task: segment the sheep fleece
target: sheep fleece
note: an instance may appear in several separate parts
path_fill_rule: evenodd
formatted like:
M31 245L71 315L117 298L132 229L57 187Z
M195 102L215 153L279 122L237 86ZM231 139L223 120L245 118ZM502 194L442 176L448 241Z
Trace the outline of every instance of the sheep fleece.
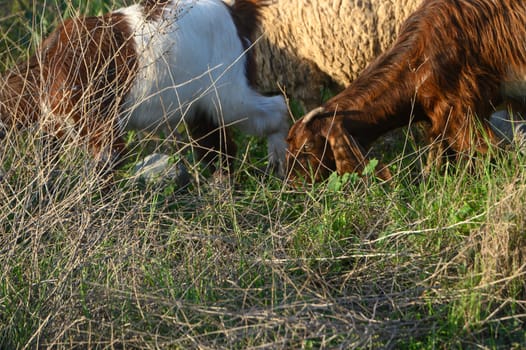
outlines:
M350 84L369 62L390 46L396 37L401 24L423 0L314 0L310 1L300 0L275 0L268 6L263 8L261 38L256 44L258 67L258 85L262 91L275 91L281 86L289 96L302 100L308 105L317 105L320 101L320 89L325 86L338 90Z

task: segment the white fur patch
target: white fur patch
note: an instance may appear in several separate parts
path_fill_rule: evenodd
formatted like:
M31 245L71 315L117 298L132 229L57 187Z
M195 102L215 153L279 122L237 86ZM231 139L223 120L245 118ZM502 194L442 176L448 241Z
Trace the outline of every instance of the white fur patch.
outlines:
M133 31L139 68L138 74L126 99L120 124L123 129L132 129L156 131L168 128L174 130L183 122L192 121L198 111L207 115L218 126L235 124L250 135L270 136L268 145L270 159L282 166L286 145L284 141L288 128L286 103L282 96L266 97L256 92L249 86L245 71L246 59L242 43L227 7L221 0L178 0L165 7L159 21L146 19L141 5L130 6L116 11L125 15Z

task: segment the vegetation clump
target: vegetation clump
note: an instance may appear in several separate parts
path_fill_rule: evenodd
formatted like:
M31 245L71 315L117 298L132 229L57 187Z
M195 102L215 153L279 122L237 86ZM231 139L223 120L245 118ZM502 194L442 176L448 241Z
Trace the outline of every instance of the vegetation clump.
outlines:
M370 173L364 177L332 175L325 183L295 188L261 172L266 145L238 135L240 150L232 181L214 181L182 151L171 150L173 160L185 164L191 183L182 191L171 182L157 183L135 179L134 166L140 159L128 159L124 167L111 178L94 167L85 148L62 141L50 148L45 134L36 130L7 130L0 147L0 266L0 348L111 348L115 347L156 348L520 348L526 346L526 202L526 157L515 149L466 164L447 164L424 177L421 170L428 148L420 148L409 131L388 162L393 178L386 186ZM68 3L67 9L51 3L42 8L21 0L13 4L1 21L1 61L7 68L31 49L39 36L53 26L55 14L100 13L117 5L100 2ZM128 135L129 147L167 153L172 145L162 140ZM60 157L52 155L59 148Z

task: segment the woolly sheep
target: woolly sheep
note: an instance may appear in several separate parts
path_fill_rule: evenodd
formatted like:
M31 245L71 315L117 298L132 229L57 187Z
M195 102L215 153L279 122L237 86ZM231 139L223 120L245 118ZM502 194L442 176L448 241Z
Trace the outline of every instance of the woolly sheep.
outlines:
M299 100L307 106L312 107L320 103L321 89L326 86L338 91L349 85L367 65L371 61L392 44L403 21L415 10L422 0L288 0L286 1L274 1L262 9L261 36L255 46L258 71L258 87L264 91L278 91L281 86L289 96Z

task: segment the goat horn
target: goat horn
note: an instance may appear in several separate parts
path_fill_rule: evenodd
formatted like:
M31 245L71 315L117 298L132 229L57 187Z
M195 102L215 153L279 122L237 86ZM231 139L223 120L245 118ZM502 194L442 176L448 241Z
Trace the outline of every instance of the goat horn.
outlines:
M317 107L306 114L303 118L302 122L305 124L309 123L311 120L319 114L325 111L324 107Z

